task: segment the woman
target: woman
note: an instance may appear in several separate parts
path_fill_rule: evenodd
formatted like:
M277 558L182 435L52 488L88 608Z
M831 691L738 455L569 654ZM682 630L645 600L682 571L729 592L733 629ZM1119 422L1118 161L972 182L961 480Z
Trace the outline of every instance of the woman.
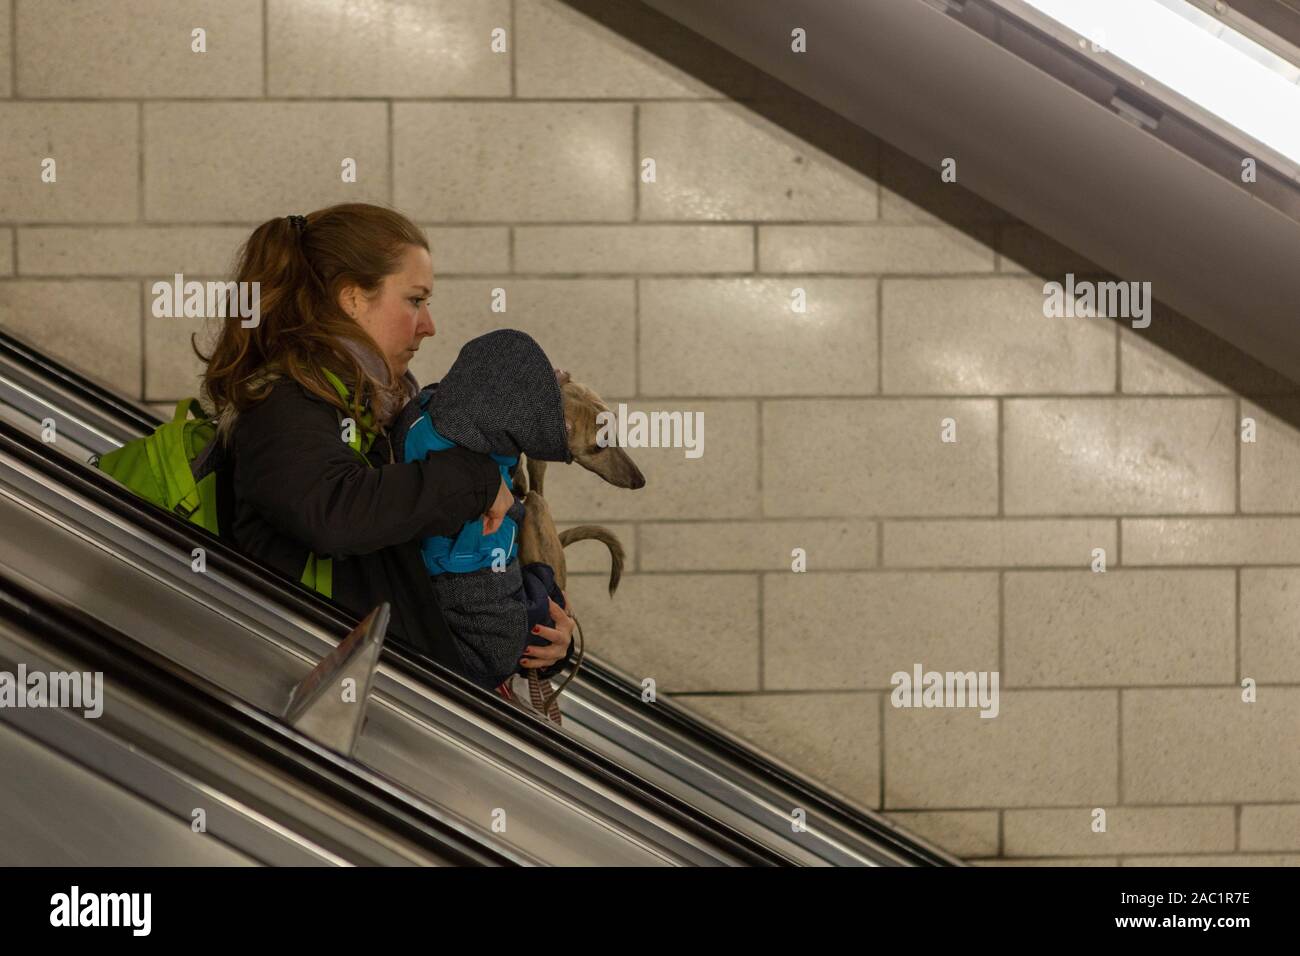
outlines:
M223 473L232 540L245 552L323 592L359 618L385 600L393 606L388 635L468 677L464 661L441 615L418 545L424 537L455 534L466 522L481 516L487 533L497 529L515 499L491 457L458 447L406 464L399 449L418 387L407 367L422 341L436 332L427 304L432 284L431 256L424 236L409 220L385 207L346 203L310 214L269 220L255 230L240 252L236 280L260 283L260 321L246 329L238 317L227 318L204 374L204 394L217 415L219 436L234 461ZM556 627L536 626L520 665L548 676L562 667L570 652L573 619L552 600L549 611Z

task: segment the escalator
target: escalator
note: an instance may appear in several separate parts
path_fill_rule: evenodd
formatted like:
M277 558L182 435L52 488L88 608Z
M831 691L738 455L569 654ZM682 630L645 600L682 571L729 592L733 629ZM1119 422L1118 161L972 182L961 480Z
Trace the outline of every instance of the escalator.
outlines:
M248 821L235 814L209 816L208 833L240 859L262 862L466 862L561 865L952 865L959 861L839 798L666 700L643 704L638 684L590 657L562 698L564 730L524 713L401 646L384 647L366 705L367 717L351 759L332 754L336 772L356 774L352 787L379 789L390 804L378 818L394 817L391 857L365 847L343 853L341 837L319 837L320 821L277 825L286 834L303 830L303 855L247 846ZM156 427L157 418L8 337L0 334L0 574L16 608L41 606L41 622L60 620L62 632L111 633L125 660L176 673L172 676L277 731L292 688L357 624L344 612L193 526L142 503L84 462ZM0 752L21 751L31 760L68 761L103 785L131 790L154 810L166 811L182 845L193 844L183 805L149 796L130 771L106 779L89 743L76 752L56 747L12 719L16 711L0 711ZM14 611L12 655L45 653L44 630ZM194 548L205 550L206 571L192 570ZM224 779L215 769L205 787L217 794ZM0 790L7 804L30 798ZM334 828L350 833L347 814Z
M494 865L515 861L410 800L372 773L319 746L291 728L143 648L130 638L6 576L0 576L0 668L12 673L103 674L103 683L93 701L78 699L73 709L8 707L0 727L0 761L6 769L0 817L0 865L340 865Z

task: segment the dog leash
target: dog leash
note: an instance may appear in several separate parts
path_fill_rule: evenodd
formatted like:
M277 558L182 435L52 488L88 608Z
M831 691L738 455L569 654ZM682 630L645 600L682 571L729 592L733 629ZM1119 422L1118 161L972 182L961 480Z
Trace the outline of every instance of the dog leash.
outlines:
M582 664L585 651L585 643L579 619L574 614L576 650L573 668L565 677L558 688L553 688L549 679L542 678L534 671L529 671L528 680L530 703L534 709L558 726L562 725L560 709L558 702L560 696L578 672Z

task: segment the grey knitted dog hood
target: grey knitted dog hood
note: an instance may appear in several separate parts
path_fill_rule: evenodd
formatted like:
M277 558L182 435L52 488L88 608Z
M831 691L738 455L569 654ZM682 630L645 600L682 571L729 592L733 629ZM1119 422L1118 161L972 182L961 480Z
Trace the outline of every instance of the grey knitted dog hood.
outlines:
M517 456L521 453L537 460L568 463L572 461L564 416L563 399L552 364L537 342L524 332L513 329L499 329L470 340L462 348L452 366L434 388L427 409L432 425L447 439L479 453Z

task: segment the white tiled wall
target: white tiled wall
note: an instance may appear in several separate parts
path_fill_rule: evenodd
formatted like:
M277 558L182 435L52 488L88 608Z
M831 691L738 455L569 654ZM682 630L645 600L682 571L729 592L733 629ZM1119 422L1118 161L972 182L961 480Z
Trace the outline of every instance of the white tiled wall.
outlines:
M561 523L606 522L627 544L630 572L610 601L600 545L574 545L570 589L593 651L841 791L961 855L986 863L1300 863L1300 439L1295 387L1162 309L1146 331L1099 320L1043 318L1042 278L1098 268L881 142L831 155L749 104L765 82L738 63L700 57L718 87L555 0L364 0L325 4L312 0L0 0L0 324L129 395L161 406L198 390L189 323L147 315L151 280L225 275L240 241L262 220L349 199L392 203L428 230L437 274L432 306L438 330L413 367L422 381L439 378L465 340L504 323L536 335L553 359L614 404L705 413L705 455L689 460L680 449L638 449L647 488L622 493L573 468L553 474L547 489ZM890 675L918 662L930 669L1000 671L1000 715L891 707ZM1258 442L1238 442L1241 416L1258 421ZM507 315L489 311L493 288L508 293ZM43 158L57 159L58 183L40 181ZM1242 679L1258 682L1258 702L1241 701ZM1108 810L1107 832L1093 833L1093 808ZM193 29L205 29L208 53L191 52ZM358 182L341 182L343 160L356 160ZM807 572L790 570L795 548L806 553Z

